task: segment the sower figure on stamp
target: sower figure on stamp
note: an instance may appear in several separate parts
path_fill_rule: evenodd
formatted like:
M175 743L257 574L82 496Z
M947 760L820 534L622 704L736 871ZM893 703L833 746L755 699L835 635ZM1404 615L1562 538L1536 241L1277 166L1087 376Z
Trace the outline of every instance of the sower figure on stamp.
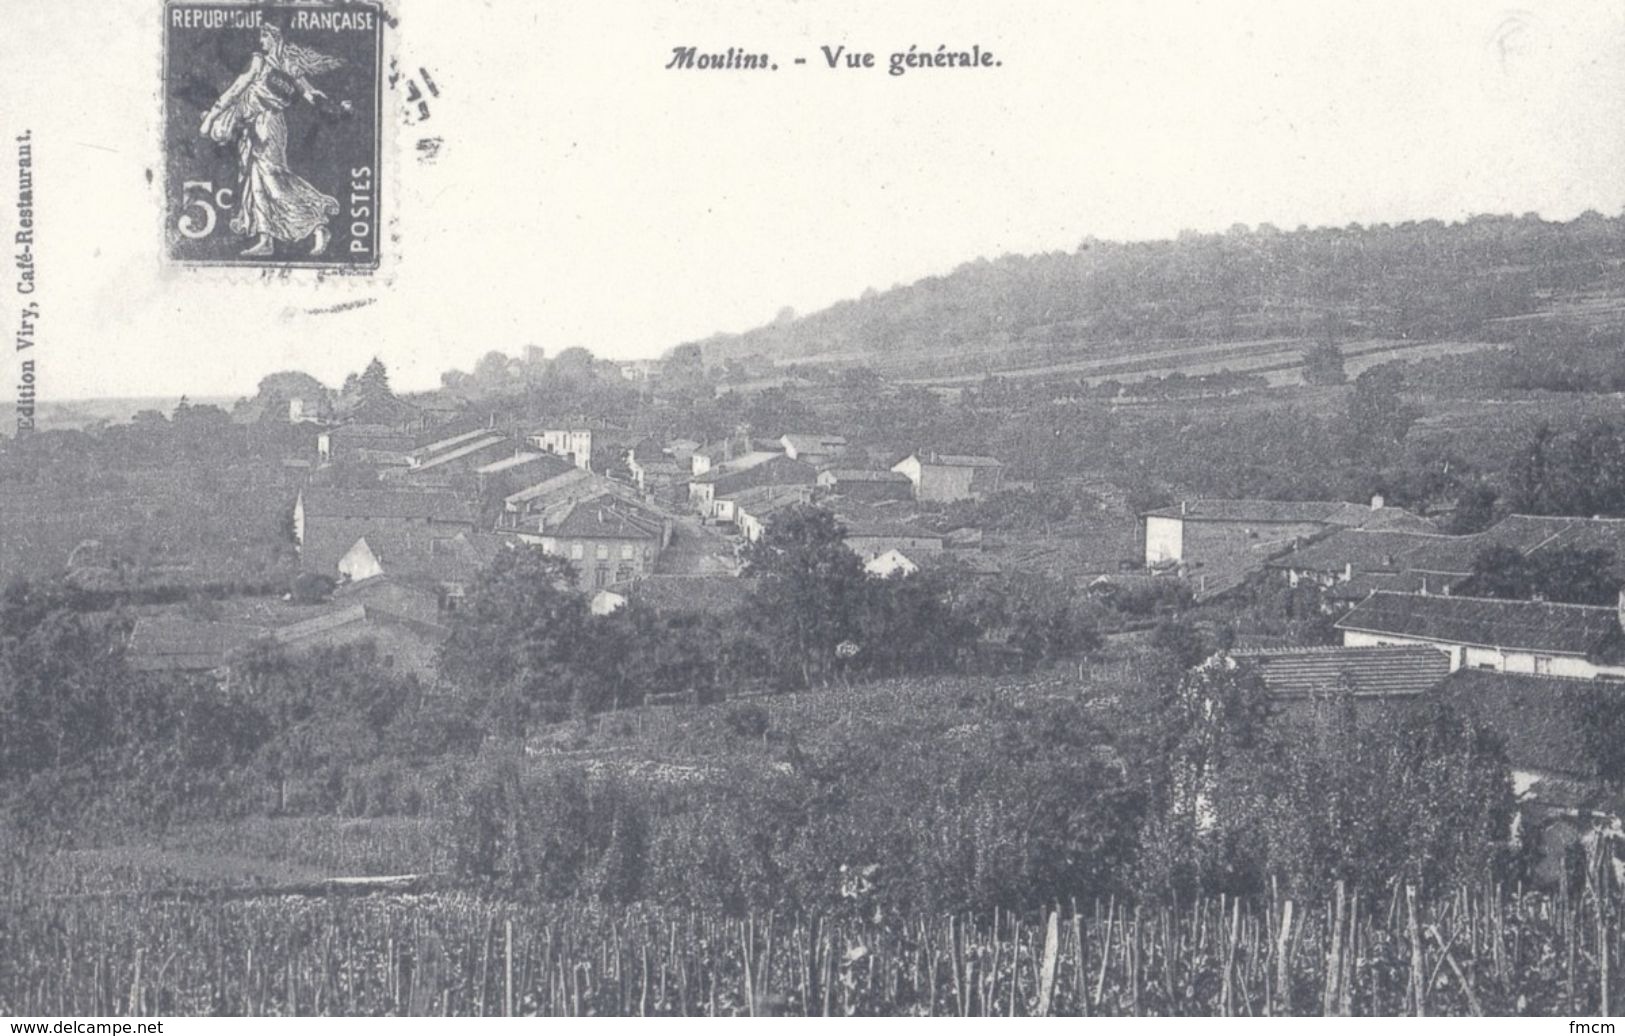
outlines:
M329 219L340 211L337 199L323 193L289 168L287 156L288 131L285 113L300 95L313 106L327 95L312 85L308 77L337 69L343 61L285 41L279 28L268 25L260 29L261 50L254 55L249 67L222 95L205 116L200 127L202 134L219 143L237 140L242 174L239 208L230 221L231 230L256 239L243 256L272 256L275 241L296 242L312 237L311 256L324 254L330 242Z

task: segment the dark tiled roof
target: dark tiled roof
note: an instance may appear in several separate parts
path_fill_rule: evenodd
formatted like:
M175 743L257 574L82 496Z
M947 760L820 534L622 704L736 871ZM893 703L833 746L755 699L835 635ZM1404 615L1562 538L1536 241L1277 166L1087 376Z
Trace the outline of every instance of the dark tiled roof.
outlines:
M1356 694L1379 696L1419 695L1434 687L1449 674L1449 658L1445 652L1428 646L1401 646L1393 647L1330 647L1235 651L1232 657L1255 670L1273 695L1298 696L1336 691L1343 680L1347 680Z
M1266 563L1267 567L1305 571L1342 572L1347 564L1352 564L1356 573L1374 571L1402 571L1413 568L1429 571L1447 571L1419 563L1455 550L1460 537L1402 531L1341 528L1322 539Z
M479 439L489 437L494 434L490 428L482 427L419 445L413 452L416 457L425 458L457 448Z
M577 503L555 524L543 530L545 534L561 538L660 539L663 523L659 516L611 495L607 495Z
M693 482L716 482L730 475L739 474L751 470L771 461L782 460L797 464L802 462L792 460L780 452L756 451L735 457L730 460L717 462L707 471L694 477Z
M721 498L734 501L737 507L756 514L763 514L799 503L808 502L811 497L811 488L804 485L788 485L768 484L750 487L726 494Z
M346 489L331 487L309 487L303 493L304 510L307 520L312 517L336 517L360 519L393 519L398 518L425 519L474 525L477 517L475 507L455 494L440 490Z
M1211 521L1267 523L1326 523L1335 514L1341 514L1348 504L1342 501L1284 501L1217 499L1198 499L1170 507L1145 512L1145 516L1181 518L1190 521Z
M1582 750L1582 735L1574 701L1577 694L1596 690L1613 698L1619 708L1625 709L1625 688L1608 681L1588 681L1468 669L1453 674L1438 688L1442 698L1460 713L1504 739L1510 763L1515 768L1582 778L1595 777L1595 765Z
M935 454L920 458L922 463L930 465L958 467L1003 467L1002 462L990 456L980 455Z
M496 434L488 434L483 437L464 443L444 452L427 454L422 449L414 456L420 461L413 470L424 471L467 458L478 457L491 453L496 450L513 450L513 444L504 436Z
M907 476L899 472L887 470L849 469L833 468L824 473L836 482L877 483L908 483Z
M563 459L547 454L522 452L484 464L475 469L476 474L486 475L501 473L517 467L532 465L543 466L544 460L550 459L564 463Z
M354 524L344 523L332 527L319 526L308 534L300 556L303 569L338 579L338 563L357 543L364 540L386 574L403 580L445 583L460 583L470 581L494 556L500 542L496 536L459 531L454 534L435 534L423 529L404 530L388 524L375 524L358 529Z
M944 539L942 534L910 525L875 522L855 522L846 524L846 538L906 538L922 540L934 540L941 544Z
M1483 545L1512 546L1526 554L1561 548L1581 550L1611 550L1619 562L1625 563L1625 519L1610 518L1549 517L1510 515L1480 535Z
M131 668L139 670L172 670L193 671L214 669L224 665L228 654L269 633L268 627L197 620L174 616L138 618L130 636L127 656Z
M846 440L843 436L811 433L786 433L781 439L799 452L820 452L833 448L846 446Z
M1591 655L1617 643L1621 635L1618 612L1613 608L1543 602L1376 592L1335 623L1339 629L1478 646L1579 655Z

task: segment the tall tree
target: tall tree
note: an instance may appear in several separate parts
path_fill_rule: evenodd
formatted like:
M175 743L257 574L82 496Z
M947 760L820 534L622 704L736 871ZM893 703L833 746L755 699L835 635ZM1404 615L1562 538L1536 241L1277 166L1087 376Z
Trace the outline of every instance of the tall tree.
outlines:
M782 675L803 686L826 679L837 669L837 646L859 636L868 585L860 558L844 545L845 530L828 510L806 505L783 512L747 553L747 575L759 578L750 611L768 646L774 667Z
M380 359L375 356L370 362L357 380L356 388L359 395L364 399L370 401L392 399L393 395L389 382L387 369Z

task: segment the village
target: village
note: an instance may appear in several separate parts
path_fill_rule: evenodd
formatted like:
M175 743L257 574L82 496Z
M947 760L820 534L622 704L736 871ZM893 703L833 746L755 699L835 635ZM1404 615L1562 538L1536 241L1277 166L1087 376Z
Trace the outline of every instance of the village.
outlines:
M851 445L840 426L761 437L744 425L719 438L655 437L582 415L553 420L442 413L378 393L337 407L328 399L275 398L257 420L285 420L314 434L315 456L292 458L306 473L288 503L299 574L291 593L215 601L205 619L186 603L144 609L128 633L128 659L135 670L227 679L233 661L255 642L298 654L369 642L390 665L432 684L451 620L493 557L526 546L566 561L590 614L607 617L633 604L664 616L729 615L746 605L755 586L744 556L790 508L814 507L831 513L869 579L901 580L939 569L973 581L1015 577L1050 564L1046 553L1005 549L953 507L1025 500L1033 486L1012 480L998 457L939 451L926 444L891 453ZM1625 519L1508 515L1476 533L1445 533L1441 519L1389 505L1379 493L1367 501L1192 498L1126 515L1093 562L1068 571L1074 590L1107 606L1134 597L1166 602L1121 623L1112 636L1139 638L1177 602L1210 611L1260 587L1309 592L1329 629L1319 643L1241 631L1205 664L1239 665L1262 679L1279 712L1312 721L1316 702L1343 691L1361 712L1402 714L1418 702L1446 702L1505 741L1519 804L1557 851L1597 824L1619 823L1620 807L1584 751L1569 693L1579 684L1625 687L1625 592L1613 606L1474 595L1475 559L1495 548L1533 562L1577 550L1625 559ZM619 376L646 393L658 380L658 362L618 365Z

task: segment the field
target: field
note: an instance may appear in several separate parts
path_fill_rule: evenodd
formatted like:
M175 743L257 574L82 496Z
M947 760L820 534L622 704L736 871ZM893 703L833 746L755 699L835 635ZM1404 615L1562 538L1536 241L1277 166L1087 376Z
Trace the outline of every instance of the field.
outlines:
M0 1013L26 1015L805 1015L1512 1015L1609 1014L1618 999L1612 969L1624 951L1617 898L1588 890L1578 898L1526 895L1507 889L1462 891L1435 912L1419 908L1410 887L1377 904L1341 894L1321 903L1209 899L1165 910L1098 902L1080 911L1072 903L1039 916L824 918L674 914L640 907L613 911L582 904L535 905L464 893L364 898L291 896L238 900L87 897L11 899L0 935Z

